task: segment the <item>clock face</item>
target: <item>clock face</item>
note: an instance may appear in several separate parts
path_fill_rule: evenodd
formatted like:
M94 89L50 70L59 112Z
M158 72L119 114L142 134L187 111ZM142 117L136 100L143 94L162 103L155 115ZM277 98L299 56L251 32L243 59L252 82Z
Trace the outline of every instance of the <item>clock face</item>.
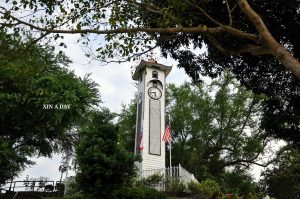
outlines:
M157 87L153 86L149 88L148 91L148 95L153 99L157 100L161 98L162 94L161 90Z

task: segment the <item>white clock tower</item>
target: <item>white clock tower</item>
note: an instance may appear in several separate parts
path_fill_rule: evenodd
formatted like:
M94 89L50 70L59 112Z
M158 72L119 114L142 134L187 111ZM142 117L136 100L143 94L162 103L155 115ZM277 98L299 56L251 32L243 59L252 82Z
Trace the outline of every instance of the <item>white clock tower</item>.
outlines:
M165 168L165 143L162 139L164 133L165 127L165 79L170 72L172 67L163 65L158 63L153 59L146 61L142 60L136 68L132 78L138 82L138 93L137 116L136 126L135 145L135 154L141 156L142 160L136 163L140 171Z

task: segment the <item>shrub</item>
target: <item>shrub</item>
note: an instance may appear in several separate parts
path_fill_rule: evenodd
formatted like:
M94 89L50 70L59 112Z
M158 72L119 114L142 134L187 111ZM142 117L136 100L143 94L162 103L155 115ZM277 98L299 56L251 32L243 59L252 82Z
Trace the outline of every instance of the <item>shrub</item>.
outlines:
M241 197L237 196L239 195L233 194L229 193L231 194L225 194L224 199L241 199Z
M210 198L214 195L219 194L221 192L218 183L216 181L209 179L207 179L199 183L192 181L187 185L188 187L188 191L192 193L194 195L203 194L203 192Z
M166 199L167 197L162 193L154 189L150 188L137 186L138 187L123 187L123 188L119 190L114 192L113 197L115 199L121 199L119 198L126 199Z
M190 193L194 194L198 193L202 191L200 185L201 184L194 181L190 181L187 185L187 188Z
M254 182L251 176L244 171L236 170L237 171L227 172L223 173L218 180L220 186L223 192L228 194L229 193L235 194L248 199L259 199L263 198L263 196L259 189L258 184Z
M164 180L164 176L163 175L159 173L156 173L152 175L147 177L148 178L144 178L139 182L143 185L147 187L155 188L156 187L161 185L162 184Z
M165 191L172 192L183 192L187 189L186 188L185 184L181 181L177 179L171 178L167 178L165 182Z

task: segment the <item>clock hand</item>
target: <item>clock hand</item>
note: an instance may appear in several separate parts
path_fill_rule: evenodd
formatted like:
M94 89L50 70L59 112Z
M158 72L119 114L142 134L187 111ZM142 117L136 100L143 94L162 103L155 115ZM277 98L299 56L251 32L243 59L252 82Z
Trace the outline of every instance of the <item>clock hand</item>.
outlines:
M156 97L156 93L154 92L150 92L150 93L152 97Z

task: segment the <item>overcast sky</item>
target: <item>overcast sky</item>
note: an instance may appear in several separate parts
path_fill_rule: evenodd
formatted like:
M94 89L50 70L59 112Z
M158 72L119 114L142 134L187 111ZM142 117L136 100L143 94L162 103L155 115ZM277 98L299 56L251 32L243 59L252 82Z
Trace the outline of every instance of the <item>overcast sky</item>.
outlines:
M74 35L65 36L65 40L64 40L68 47L63 51L70 57L73 62L70 69L74 70L75 74L81 77L88 73L91 73L90 78L99 84L100 95L103 102L102 106L108 107L111 111L116 112L121 111L121 104L128 104L133 99L134 93L138 90L133 84L134 82L131 78L131 66L136 65L138 62L124 63L120 64L116 63L112 63L105 66L101 66L96 62L91 62L88 58L84 56L84 53L80 46L77 42L78 36ZM42 157L37 159L35 165L21 173L18 179L20 180L24 180L27 174L30 177L36 178L41 176L46 177L52 180L60 180L60 174L58 170L61 159L60 155L56 155L51 159ZM167 79L167 83L174 83L179 85L186 81L190 81L190 78L185 73L183 69L178 69L175 61L170 59L168 60L160 58L158 50L154 54L158 62L166 65L173 66L172 70ZM68 175L72 175L71 171Z
M70 69L74 70L75 74L81 77L88 73L91 73L90 78L99 84L99 89L103 103L102 106L108 107L113 112L117 112L121 110L122 103L127 104L132 100L137 89L133 84L135 83L131 78L131 66L137 65L137 62L125 63L120 64L114 63L105 66L101 66L96 62L91 63L88 58L84 56L84 53L80 46L77 42L78 36L75 35L71 36L65 36L65 42L69 48L63 50L70 57L73 62ZM35 160L37 164L27 169L19 175L18 180L24 180L28 174L30 177L37 178L41 176L47 177L51 180L58 181L60 178L60 174L58 170L61 160L60 155L54 155L52 159L42 157ZM164 59L159 56L159 52L155 51L154 55L158 62L166 65L173 66L172 71L166 79L167 83L174 83L179 85L186 81L190 82L190 78L185 73L183 69L178 69L175 61L171 59ZM259 179L261 168L256 166L251 169L256 179ZM75 174L73 172L69 172L68 176Z

